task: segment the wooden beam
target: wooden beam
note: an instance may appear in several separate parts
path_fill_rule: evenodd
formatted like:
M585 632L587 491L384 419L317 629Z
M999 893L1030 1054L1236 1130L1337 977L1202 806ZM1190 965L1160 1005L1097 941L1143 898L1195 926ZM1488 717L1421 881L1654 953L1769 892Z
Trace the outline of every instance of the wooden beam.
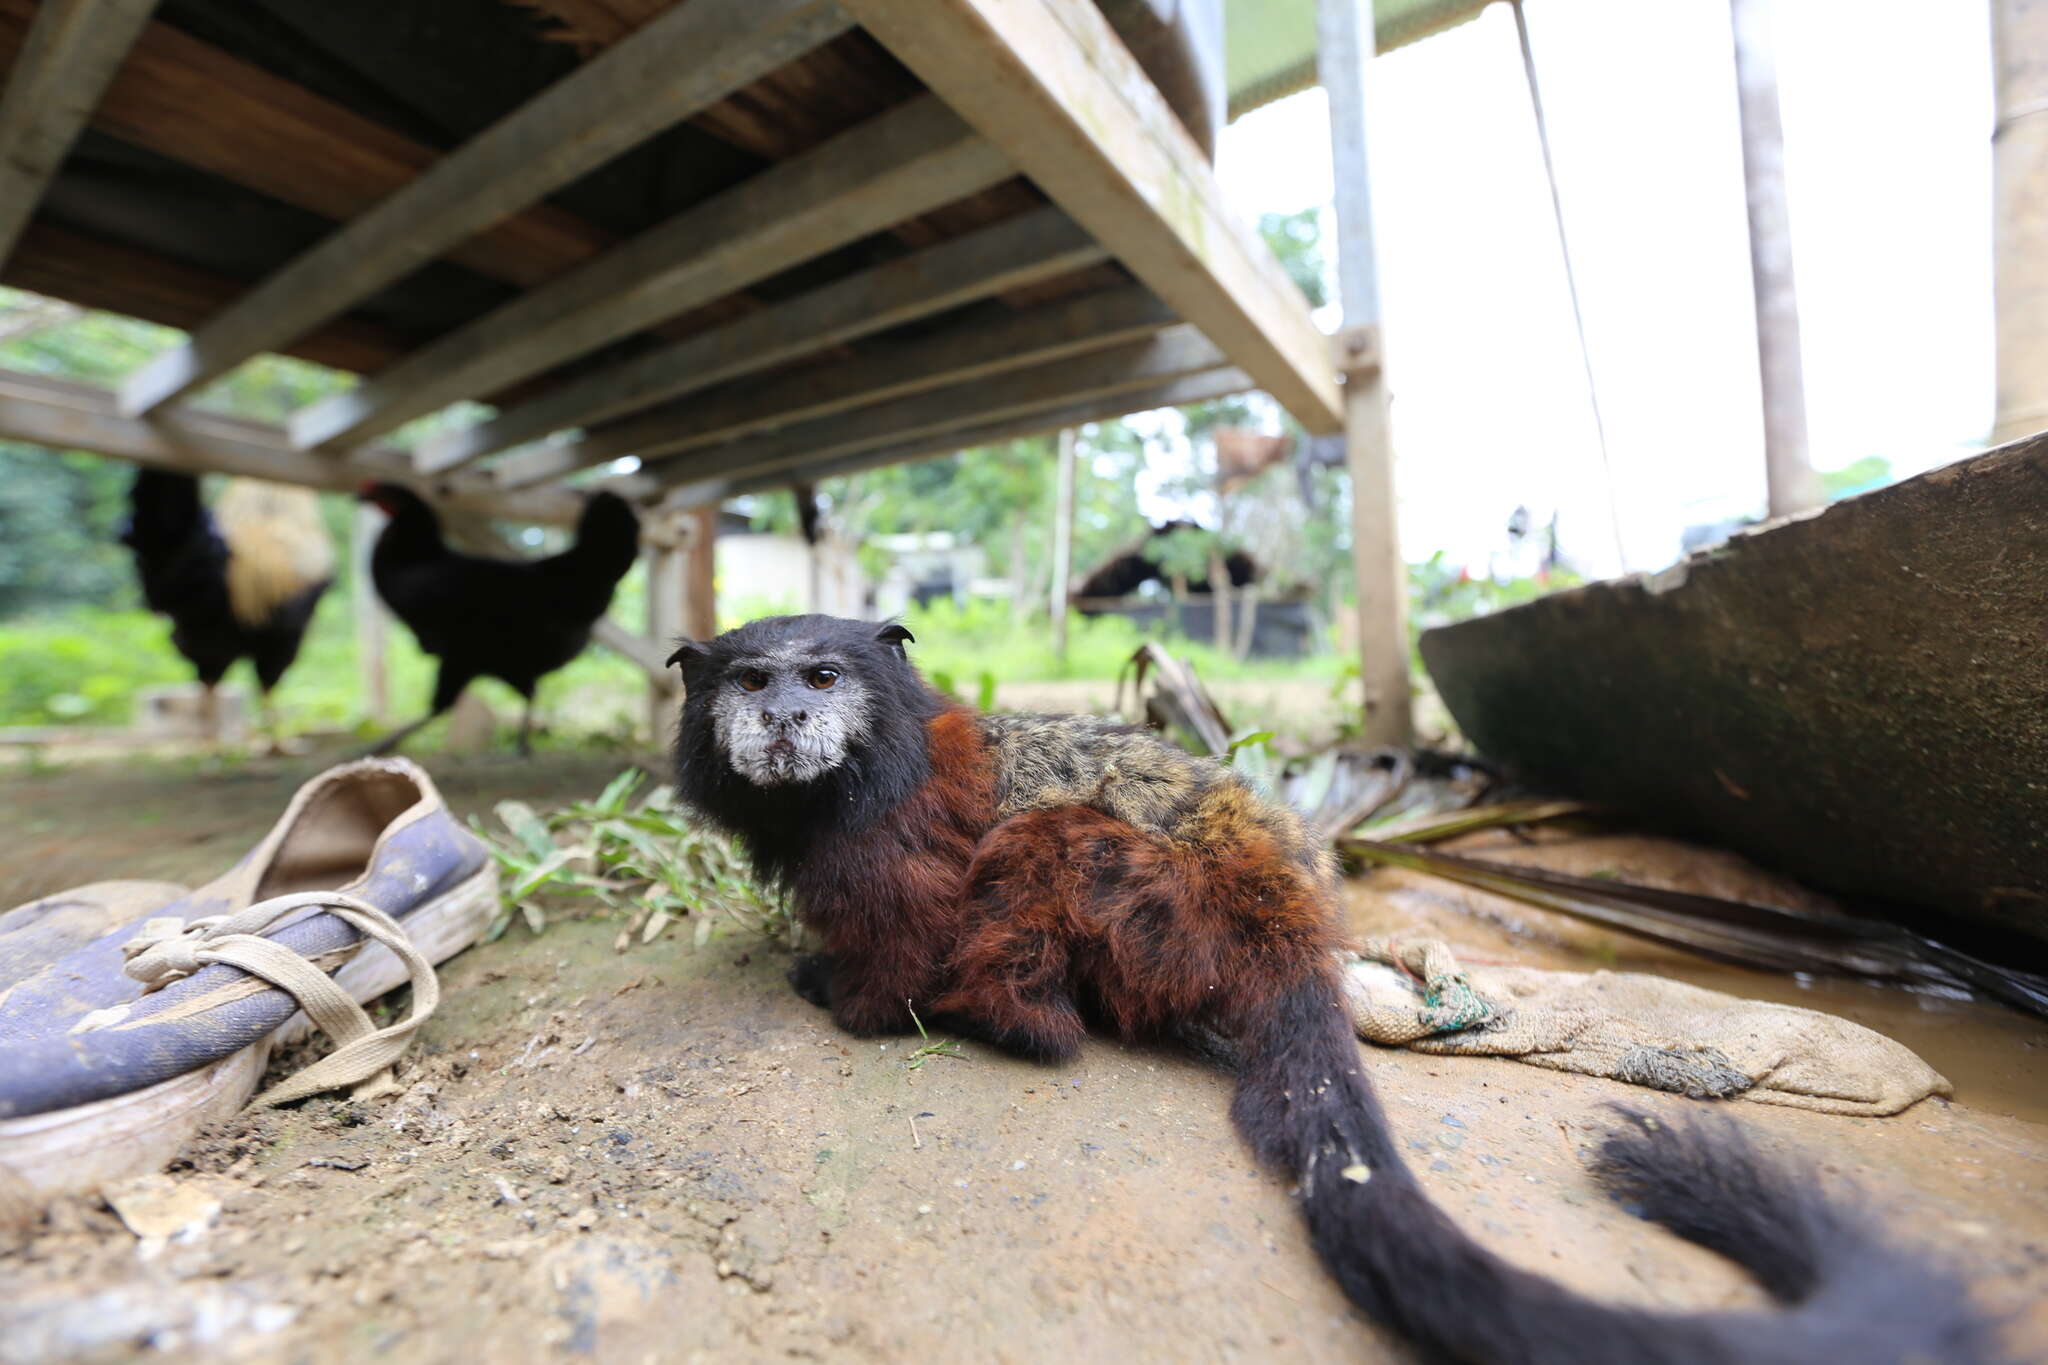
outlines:
M1099 263L1108 255L1057 209L1044 209L923 250L768 307L729 324L598 372L465 430L441 436L423 446L416 456L422 471L441 472L568 428L582 426L802 357L928 315ZM520 486L592 466L615 456L577 443L529 452L498 464L493 471L502 486Z
M442 153L160 21L147 25L89 120L96 130L332 220L349 220L405 187L440 161ZM543 202L505 219L448 250L447 258L487 276L525 287L543 282L615 243L615 234ZM0 0L0 64L18 52L37 9L32 0Z
M78 450L182 472L237 474L339 492L354 492L368 476L410 477L410 467L400 452L384 451L367 464L348 465L292 448L281 428L181 407L165 409L146 420L123 416L112 391L10 371L0 371L0 439L19 440L60 450ZM438 486L426 483L422 489L456 506L502 519L547 524L573 524L582 506L582 498L562 490L482 496L461 490L450 496Z
M0 266L4 264L85 123L154 8L155 0L43 0L0 94Z
M192 328L234 299L245 286L242 282L117 242L60 227L44 219L32 222L0 276L0 283L96 309L118 313L181 329ZM285 354L356 373L378 370L403 354L412 342L403 333L356 316L340 317L283 348Z
M1407 570L1400 549L1388 396L1382 363L1381 313L1368 166L1366 91L1375 38L1372 0L1319 0L1318 45L1321 81L1328 95L1337 201L1339 289L1346 327L1336 346L1333 366L1345 373L1346 453L1351 483L1352 551L1363 697L1363 735L1368 744L1402 746L1413 737L1407 618Z
M123 386L123 411L144 413L280 345L579 176L845 29L847 18L832 0L694 0L679 6L554 85L271 277L176 350L158 358Z
M1200 151L1090 0L843 0L862 25L949 104L1012 157L1020 171L1114 252L1118 259L1186 319L1200 327L1313 433L1334 432L1342 425L1342 401L1324 342L1300 293L1259 239L1230 213Z
M994 377L887 401L848 413L804 422L767 434L685 455L650 466L643 474L660 487L714 478L740 479L1026 414L1054 405L1145 390L1172 379L1219 368L1229 363L1216 346L1185 323L1150 339L1058 360Z
M854 454L841 455L792 468L740 478L714 478L679 487L664 500L665 507L688 507L790 485L855 474L887 465L949 455L959 451L1121 417L1132 413L1207 401L1259 387L1246 372L1233 366L1181 377L1150 388L1051 405L996 421L952 430Z
M355 390L313 404L291 418L292 439L303 447L352 446L462 398L482 395L883 228L903 218L1005 179L1012 173L1006 159L934 99L926 97L891 111L798 158L784 162L648 230L552 284L536 289L422 349Z
M1170 311L1140 285L1016 312L997 303L943 331L906 341L872 343L848 360L791 371L755 383L731 386L591 433L578 442L546 451L575 455L579 466L628 455L648 460L728 442L769 430L1143 339L1175 324ZM499 488L525 487L532 481L515 471L512 480L493 470Z

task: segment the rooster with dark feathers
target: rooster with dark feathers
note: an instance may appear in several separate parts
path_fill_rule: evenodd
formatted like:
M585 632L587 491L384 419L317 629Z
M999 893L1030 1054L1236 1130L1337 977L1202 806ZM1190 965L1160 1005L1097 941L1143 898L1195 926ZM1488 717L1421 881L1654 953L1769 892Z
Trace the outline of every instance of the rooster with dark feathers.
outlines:
M274 751L282 748L271 693L296 658L318 602L334 578L334 552L313 491L249 479L232 479L213 510L204 505L196 475L142 468L131 486L131 511L120 540L133 550L147 606L172 620L171 644L193 665L204 690L204 719L210 739L220 739L217 684L236 659L249 658L256 672L265 725Z
M472 680L485 675L506 682L526 700L518 748L528 754L537 681L576 658L607 609L616 587L637 559L639 522L632 508L619 496L602 492L593 495L581 513L572 547L554 556L528 561L488 558L455 551L444 542L437 513L416 493L400 484L381 482L368 485L361 496L391 517L375 545L370 568L379 597L412 631L422 650L439 660L430 713L381 740L373 752L389 752L418 729L452 707Z

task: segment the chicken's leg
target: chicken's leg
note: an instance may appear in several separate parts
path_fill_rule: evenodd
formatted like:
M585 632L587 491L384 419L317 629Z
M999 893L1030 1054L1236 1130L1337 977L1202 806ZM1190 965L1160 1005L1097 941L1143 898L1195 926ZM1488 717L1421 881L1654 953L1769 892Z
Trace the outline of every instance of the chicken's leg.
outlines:
M517 754L523 758L530 757L532 752L531 743L531 733L534 716L534 695L529 692L525 697L521 724L517 744Z
M218 751L221 745L221 719L217 683L202 681L201 721L206 740L212 749Z
M451 670L444 660L438 671L432 703L428 714L384 736L363 753L363 757L381 756L392 752L409 737L451 708L474 677L474 673Z

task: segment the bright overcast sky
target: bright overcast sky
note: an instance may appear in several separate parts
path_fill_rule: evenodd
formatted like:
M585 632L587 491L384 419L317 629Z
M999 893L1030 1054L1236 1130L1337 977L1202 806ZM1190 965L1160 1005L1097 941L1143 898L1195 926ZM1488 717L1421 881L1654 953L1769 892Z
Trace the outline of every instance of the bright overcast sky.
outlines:
M1482 565L1517 503L1545 518L1556 508L1567 554L1595 573L1615 568L1598 455L1511 14L1496 4L1476 21L1383 57L1373 67L1371 148L1405 554L1416 560L1438 549ZM1528 12L1633 569L1673 560L1683 525L1762 510L1761 431L1727 0L1528 0ZM1904 473L1947 462L1981 442L1991 422L1990 174L1991 86L1987 6L1962 0L1776 0L1774 7L1812 454L1823 470L1882 454ZM1326 103L1313 90L1247 116L1225 132L1217 168L1231 203L1248 216L1330 203Z

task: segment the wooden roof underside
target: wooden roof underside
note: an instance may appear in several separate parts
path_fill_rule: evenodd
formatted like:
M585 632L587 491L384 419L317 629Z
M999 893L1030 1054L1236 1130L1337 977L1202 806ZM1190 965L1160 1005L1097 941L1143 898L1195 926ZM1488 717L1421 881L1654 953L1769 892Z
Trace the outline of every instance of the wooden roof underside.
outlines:
M1336 384L1302 301L1254 236L1228 221L1198 150L1087 0L444 0L376 5L317 0L0 0L0 283L184 329L191 339L131 375L119 394L0 374L0 435L343 487L372 472L413 476L438 495L514 516L554 521L574 506L562 483L629 455L641 471L609 480L628 494L682 505L1257 385L1271 390L1314 431L1337 424ZM360 373L361 386L299 411L284 429L220 424L189 406L209 382L268 350ZM496 416L401 453L379 442L406 422L466 398L493 404Z

